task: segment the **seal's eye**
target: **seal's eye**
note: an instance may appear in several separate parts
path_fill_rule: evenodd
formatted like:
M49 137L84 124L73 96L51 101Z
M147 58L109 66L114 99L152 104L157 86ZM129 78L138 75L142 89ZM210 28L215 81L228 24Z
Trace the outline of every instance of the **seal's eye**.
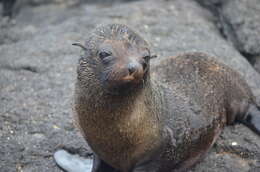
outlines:
M113 54L108 52L102 51L100 53L99 51L99 55L98 53L100 59L102 59L103 61L103 59L112 55Z

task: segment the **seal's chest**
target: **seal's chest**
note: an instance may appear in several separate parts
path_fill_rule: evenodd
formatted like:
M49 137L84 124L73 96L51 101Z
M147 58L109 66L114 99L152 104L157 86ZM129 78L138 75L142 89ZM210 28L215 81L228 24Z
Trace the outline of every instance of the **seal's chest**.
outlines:
M139 113L138 117L131 116L131 118L119 120L119 119L115 122L110 123L105 126L96 124L96 125L89 128L87 132L97 133L96 135L90 134L87 140L95 153L96 153L104 160L115 166L120 166L121 169L134 164L145 155L152 150L159 144L154 140L158 140L159 134L158 125L150 118L146 118L143 113L141 117ZM126 166L122 168L121 166Z

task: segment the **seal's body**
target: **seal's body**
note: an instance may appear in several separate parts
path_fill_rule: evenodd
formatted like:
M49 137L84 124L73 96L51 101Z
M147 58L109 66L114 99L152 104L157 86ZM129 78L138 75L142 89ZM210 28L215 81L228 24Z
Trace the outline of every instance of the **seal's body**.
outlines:
M164 127L168 128L168 132L171 139L166 145L163 155L163 164L158 171L169 171L176 168L181 171L189 167L203 156L212 145L226 124L232 124L237 120L243 120L251 105L255 105L255 99L245 81L234 71L225 65L217 62L212 58L205 54L201 53L189 53L166 59L156 66L152 73L153 79L159 80L164 102L163 106L165 110L162 116Z
M187 169L197 162L210 148L225 125L234 123L235 120L242 121L259 133L260 127L260 114L253 95L244 80L234 71L225 65L217 62L207 55L200 53L190 53L168 58L150 70L149 61L151 57L148 44L138 35L125 25L112 24L97 28L83 46L85 54L80 58L78 69L78 76L75 93L75 110L78 124L86 140L95 153L94 164L92 172L102 171L107 172L113 171L130 172L161 172L182 171Z

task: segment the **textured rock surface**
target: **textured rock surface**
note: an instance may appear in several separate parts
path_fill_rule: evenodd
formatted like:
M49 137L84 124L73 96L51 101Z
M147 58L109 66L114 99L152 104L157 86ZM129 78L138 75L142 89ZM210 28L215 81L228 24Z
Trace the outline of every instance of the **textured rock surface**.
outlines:
M57 148L64 146L71 151L86 156L90 155L90 150L73 125L71 103L76 70L75 69L79 53L79 49L70 45L76 41L84 41L90 31L100 23L124 23L139 31L151 44L153 50L160 56L152 63L157 63L164 57L190 51L202 51L218 57L218 59L240 72L248 82L259 101L260 97L260 76L232 45L221 36L214 22L214 17L194 1L190 0L161 1L155 0L116 4L109 6L90 4L84 4L77 7L69 7L58 5L45 5L32 8L28 7L22 9L13 24L8 24L1 18L0 23L0 113L0 169L4 172L20 171L29 172L61 171L54 163L52 155ZM251 170L259 171L260 147L260 138L248 129L242 125L227 127L205 160L196 166L192 171L247 171ZM3 36L6 41L1 41Z
M260 73L260 56L257 56L255 59L254 67L256 70L257 71Z
M196 0L208 8L217 16L220 28L227 39L230 40L239 51L249 58L254 58L260 55L260 1L256 0Z

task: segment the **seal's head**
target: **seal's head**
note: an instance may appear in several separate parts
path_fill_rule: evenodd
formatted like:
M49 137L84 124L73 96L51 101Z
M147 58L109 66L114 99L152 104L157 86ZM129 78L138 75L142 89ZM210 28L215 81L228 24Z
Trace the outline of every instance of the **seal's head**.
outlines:
M80 61L80 65L78 69L78 76L79 80L84 80L83 77L92 78L92 81L89 80L88 82L98 82L106 92L113 94L120 94L123 92L127 92L133 89L138 88L146 82L149 70L149 61L151 57L149 47L146 41L144 40L137 34L125 25L117 24L111 24L103 26L97 28L88 39L84 45L74 44L81 46L84 50L84 54Z

